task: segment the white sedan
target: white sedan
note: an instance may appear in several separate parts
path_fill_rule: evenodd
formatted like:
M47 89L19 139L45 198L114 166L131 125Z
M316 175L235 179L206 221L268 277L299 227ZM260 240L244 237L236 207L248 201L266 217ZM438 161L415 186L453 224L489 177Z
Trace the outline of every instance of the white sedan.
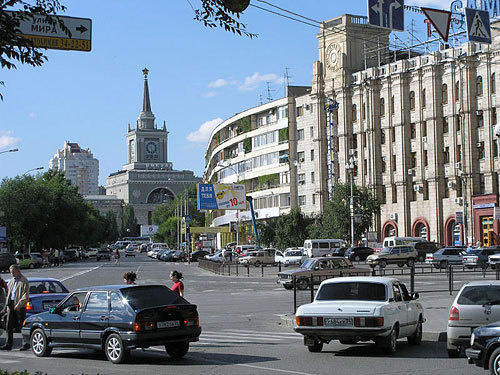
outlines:
M310 352L321 352L324 343L328 343L332 340L338 340L343 344L354 344L360 341L375 341L377 345L383 347L386 353L391 354L395 352L397 339L407 337L409 343L413 345L420 344L422 337L422 325L425 320L422 305L415 301L418 297L417 293L410 295L405 286L396 279L377 277L340 277L322 282L312 303L300 306L296 313L296 322L295 331L304 335L304 343L308 348Z
M284 262L283 262L285 266L286 267L290 265L300 265L304 262L307 257L306 253L300 248L288 248L285 252L283 258L284 256Z

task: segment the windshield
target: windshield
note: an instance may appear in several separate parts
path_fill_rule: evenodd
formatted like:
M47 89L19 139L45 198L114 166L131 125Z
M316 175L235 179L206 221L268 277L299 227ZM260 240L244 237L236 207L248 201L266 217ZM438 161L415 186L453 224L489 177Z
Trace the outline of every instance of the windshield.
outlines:
M189 303L166 286L148 286L144 287L140 287L136 287L121 289L121 292L130 305L134 309L141 309L159 306L181 304L187 304Z
M292 256L302 256L302 252L300 251L287 251L285 254L285 256L289 257Z
M44 280L40 281L29 281L29 294L37 294L58 293L68 293L68 291L59 281L49 280Z
M387 247L385 248L384 248L379 252L382 254L389 254L391 250L391 248Z
M324 284L319 290L316 297L316 300L356 300L379 301L386 301L386 289L385 284L365 282L340 282L338 283Z
M300 267L300 269L313 269L314 266L316 262L316 260L311 258L307 258Z
M247 254L248 257L253 257L257 256L257 252L250 252L248 253Z
M482 253L482 249L474 249L476 250L472 250L467 253L473 255L478 255Z

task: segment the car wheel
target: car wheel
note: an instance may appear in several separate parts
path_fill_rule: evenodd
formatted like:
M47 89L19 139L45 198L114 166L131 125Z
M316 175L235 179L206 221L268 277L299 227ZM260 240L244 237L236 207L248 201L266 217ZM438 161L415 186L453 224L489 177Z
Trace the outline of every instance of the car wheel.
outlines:
M444 269L448 267L448 262L446 261L441 261L439 264L439 268Z
M283 284L285 285L283 285L285 289L289 290L293 288L293 285Z
M482 269L484 270L488 268L488 263L482 263L481 266Z
M187 353L189 349L189 342L180 342L176 343L173 343L165 345L165 348L167 353L171 358L175 358L178 359L184 357Z
M107 359L111 362L115 364L124 363L128 358L130 351L125 349L121 337L117 334L114 333L109 335L106 339L105 344L105 352Z
M413 259L409 259L407 262L407 266L410 267L414 267L415 265L415 260Z
M256 261L254 264L255 267L259 267L261 264L261 262L260 261Z
M29 263L29 268L32 269L36 268L35 267L33 263L31 263L30 265Z
M304 290L308 288L309 286L309 280L306 278L302 278L297 281L297 288L301 290Z
M358 255L357 256L356 255L354 259L356 262L360 262L361 260L360 256Z
M46 357L50 355L53 349L48 345L48 340L43 330L39 328L32 331L30 342L33 353L38 357Z
M457 347L450 349L448 348L447 350L449 359L450 358L458 358L460 356L461 352L461 346L457 346Z
M490 356L489 360L489 364L490 374L499 375L500 373L500 348L497 348Z
M407 339L409 344L412 345L420 345L422 338L422 322L420 317L419 320L419 321L416 327L416 329L414 333L410 336Z
M385 260L381 260L379 261L379 265L381 268L385 268L387 265L387 261Z
M96 258L96 261L99 262L99 258Z
M308 347L309 352L321 352L323 347L323 343L319 341L315 340L314 345Z
M397 342L397 330L395 326L391 331L390 333L385 340L384 345L384 350L386 354L392 354L396 352Z
M425 257L423 255L419 255L421 256L417 256L419 257L417 258L419 262L424 262L425 261Z

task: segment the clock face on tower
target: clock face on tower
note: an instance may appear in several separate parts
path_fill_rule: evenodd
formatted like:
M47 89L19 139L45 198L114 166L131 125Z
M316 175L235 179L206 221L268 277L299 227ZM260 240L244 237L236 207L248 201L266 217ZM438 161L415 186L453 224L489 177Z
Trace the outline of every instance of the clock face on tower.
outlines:
M341 52L340 48L338 44L332 43L327 47L326 54L326 64L329 70L334 71L338 70L340 66L341 61Z
M157 160L158 158L158 141L156 140L146 140L145 143L145 159L148 160Z

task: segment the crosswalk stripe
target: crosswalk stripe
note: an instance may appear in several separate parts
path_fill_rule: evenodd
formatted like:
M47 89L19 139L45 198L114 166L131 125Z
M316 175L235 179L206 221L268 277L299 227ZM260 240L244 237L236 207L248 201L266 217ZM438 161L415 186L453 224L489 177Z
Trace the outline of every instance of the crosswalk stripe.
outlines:
M18 360L10 360L2 359L2 364L15 363L21 362Z
M274 334L282 336L302 337L302 335L298 333L280 332L279 332L259 331L259 334L265 334L274 335ZM246 330L225 329L224 328L223 332L240 333L255 334L255 331L247 330Z
M205 338L209 337L213 337L215 338L220 337L228 339L229 338L230 339L234 338L239 339L247 338L248 340L267 341L281 341L285 339L286 338L270 338L256 337L238 334L234 334L231 336L226 335L222 334L204 333L203 333L201 337Z
M235 343L248 343L248 340L239 340L228 338L229 339L224 339L208 338L200 337L200 341L220 342Z
M274 334L270 334L248 333L230 332L220 331L216 332L210 331L206 331L204 330L202 334L219 335L224 335L224 337L227 337L227 335L239 336L251 338L277 339L282 339L299 338L299 336L296 336L282 335L278 333ZM300 339L302 336L301 334Z

